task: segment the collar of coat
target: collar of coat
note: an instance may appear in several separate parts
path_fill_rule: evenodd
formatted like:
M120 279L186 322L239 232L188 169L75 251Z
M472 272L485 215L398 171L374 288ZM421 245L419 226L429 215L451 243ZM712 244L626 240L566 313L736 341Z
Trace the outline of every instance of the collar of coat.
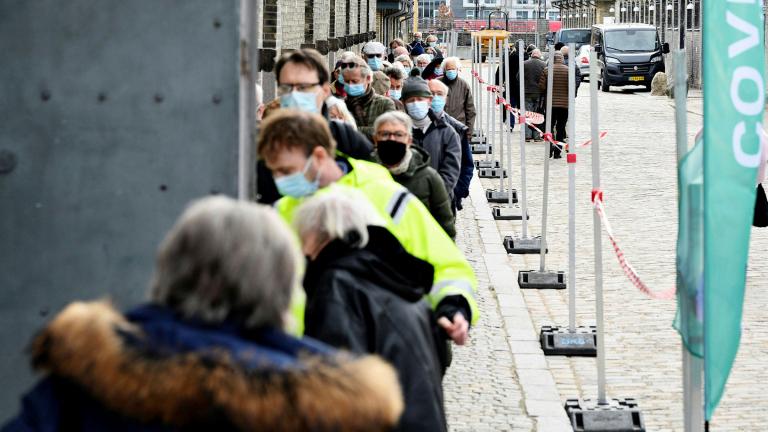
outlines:
M332 357L300 356L293 367L277 369L268 366L245 369L225 352L183 353L164 355L150 355L125 341L144 337L141 327L130 321L106 303L72 303L35 337L31 346L33 367L74 383L112 411L145 422L157 422L181 428L224 416L241 430L343 431L387 430L395 425L403 409L401 393L394 370L377 357L369 356L353 358L339 353Z

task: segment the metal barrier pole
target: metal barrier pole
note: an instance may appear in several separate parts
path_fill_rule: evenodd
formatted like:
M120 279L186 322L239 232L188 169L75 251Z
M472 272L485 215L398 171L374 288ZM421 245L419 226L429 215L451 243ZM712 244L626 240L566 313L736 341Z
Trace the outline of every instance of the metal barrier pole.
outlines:
M521 182L520 186L521 190L522 214L527 216L526 174L525 151L525 132L528 124L521 123L520 138L520 148ZM521 118L525 119L526 112L525 99L524 72L524 61L525 43L521 40L518 47L519 73L519 96L520 114ZM528 238L527 221L527 217L522 217L522 238Z
M573 334L576 330L576 230L575 226L576 210L575 174L576 160L576 156L575 109L575 43L568 43L569 52L568 69L568 95L569 99L568 120L568 156L567 154L569 184L568 183L569 206L568 210L569 216L568 224L569 240L569 273L568 278L569 282L568 286L569 294L569 332Z
M504 107L499 102L500 93L498 92L499 86L496 86L497 91L496 95L495 106L500 108L499 111L499 133L498 137L499 145L498 144L499 152L499 192L504 192L504 147L505 143L504 124ZM497 68L500 63L501 56L503 52L503 41L499 40L498 43L498 55L496 58ZM502 77L499 73L499 83Z
M487 145L486 150L486 161L491 154L491 139L496 128L492 129L492 119L493 117L492 112L493 108L491 100L492 96L489 91L487 95L486 130L486 141ZM486 86L490 86L492 82L491 77L491 73L495 44L494 45L489 38L488 45L488 50L486 70ZM486 89L481 89L482 91Z
M513 203L512 172L513 161L512 154L512 137L511 133L513 116L512 112L506 112L506 108L502 106L502 112L505 112L508 120L508 124L503 126L505 135L506 133L509 146L508 151L508 198L507 205L510 209ZM505 44L503 57L504 61L504 79L505 99L510 98L507 102L511 105L511 95L509 70L510 66L510 44L505 39ZM527 215L523 210L521 220L526 224Z
M549 156L551 143L545 140L543 145L545 154L544 165L543 199L542 206L542 227L541 236L540 259L540 267L539 271L543 273L545 271L546 251L546 236L547 222L548 200L549 172ZM545 132L548 137L551 133L552 111L553 70L554 64L554 53L551 49L548 61L547 80L547 88L546 99L547 103L546 112L546 125Z

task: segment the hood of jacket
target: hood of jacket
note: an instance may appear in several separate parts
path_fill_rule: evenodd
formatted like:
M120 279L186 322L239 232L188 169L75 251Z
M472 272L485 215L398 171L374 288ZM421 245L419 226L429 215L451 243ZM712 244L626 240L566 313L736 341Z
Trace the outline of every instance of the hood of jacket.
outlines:
M336 239L325 246L315 260L310 262L307 268L304 280L304 286L310 296L314 283L321 280L320 273L335 269L342 269L365 278L411 302L420 301L430 290L434 276L434 270L432 265L409 254L398 241L385 227L368 226L369 242L361 249L352 246L360 240L355 238Z
M264 344L242 340L260 360L257 365L245 366L245 351L232 353L227 340L234 337L231 329L203 328L176 320L177 328L166 319L174 314L156 305L133 311L139 322L130 320L104 302L70 304L35 337L31 345L33 367L77 385L111 411L148 423L157 422L181 428L223 417L242 430L356 430L387 430L396 423L403 407L397 378L392 368L377 358L369 356L354 358L344 354L318 355L316 350L329 350L318 343L305 344L276 330L268 330L257 336ZM224 342L194 347L159 346L153 336L167 333L161 339L187 340L197 333L202 340Z

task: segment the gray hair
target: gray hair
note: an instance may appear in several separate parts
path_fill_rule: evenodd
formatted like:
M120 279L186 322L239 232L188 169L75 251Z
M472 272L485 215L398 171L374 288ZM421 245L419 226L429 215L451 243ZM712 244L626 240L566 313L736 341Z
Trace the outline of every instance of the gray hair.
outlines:
M159 247L150 294L152 302L166 306L187 318L200 320L207 323L218 324L228 320L249 329L271 326L280 328L284 325L293 290L297 287L299 254L294 238L286 225L272 208L220 196L201 199L192 203L179 218Z
M355 57L349 61L356 63L356 68L360 70L361 79L362 78L365 80L372 75L372 71L366 62L362 60L363 59L355 54ZM350 71L353 69L342 69L342 75L346 71Z
M403 55L399 56L394 59L395 61L400 62L404 65L407 63L411 67L413 66L413 62L412 61L408 55Z
M532 50L532 51L530 56L534 58L541 58L542 55L541 50L537 49Z
M389 77L399 80L406 78L405 76L404 69L400 68L401 67L391 66L393 67L386 68L383 72Z
M329 110L334 107L339 110L340 114L344 117L344 122L348 124L357 130L357 126L354 117L349 110L344 100L337 98L333 96L330 96L326 99L325 104Z
M435 80L429 80L428 82L428 86L436 86L441 89L445 91L446 95L449 93L449 89L447 85L442 82L442 81L434 79Z
M417 64L421 61L425 61L429 64L432 60L431 56L428 54L420 54L422 55L418 55L414 60L415 64Z
M402 112L398 111L389 111L376 118L374 122L373 128L374 132L378 130L379 126L385 123L392 123L404 125L409 136L413 135L412 134L413 123L410 116Z
M457 68L458 70L461 66L460 58L456 57L446 57L443 61L441 65L442 68L445 69L449 63L453 63Z
M356 190L347 187L339 186L328 192L315 195L300 206L295 215L294 223L300 238L304 242L312 233L318 243L340 239L349 241L354 240L351 245L355 247L362 248L366 246L369 238L367 227L371 225L383 225L383 221L366 197Z

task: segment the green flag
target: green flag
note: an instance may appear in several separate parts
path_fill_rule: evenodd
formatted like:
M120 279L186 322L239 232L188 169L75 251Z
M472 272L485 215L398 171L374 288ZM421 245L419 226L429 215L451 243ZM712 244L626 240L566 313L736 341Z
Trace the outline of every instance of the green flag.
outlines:
M757 0L715 0L702 2L704 23L703 31L704 123L704 307L705 418L710 419L723 394L725 385L738 349L741 331L741 320L750 232L754 206L757 169L760 163L760 137L765 100L763 18L761 2Z

